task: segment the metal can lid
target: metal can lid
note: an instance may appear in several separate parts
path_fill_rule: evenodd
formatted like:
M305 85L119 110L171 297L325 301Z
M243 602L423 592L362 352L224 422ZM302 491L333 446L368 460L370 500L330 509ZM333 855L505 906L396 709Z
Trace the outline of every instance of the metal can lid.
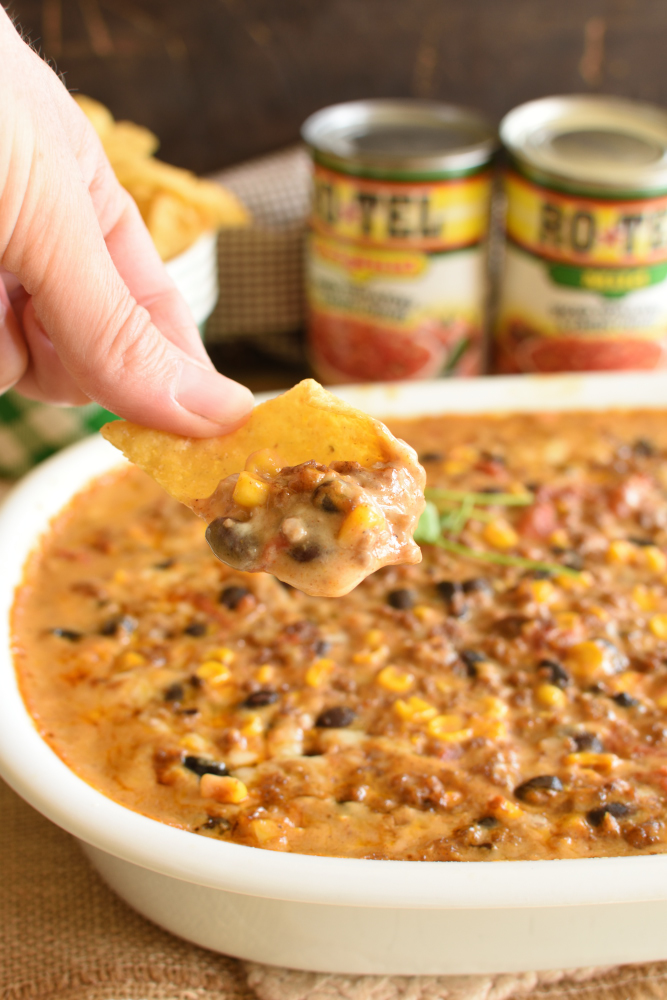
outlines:
M342 103L322 109L309 117L302 127L302 137L315 152L323 155L330 164L345 170L383 174L395 172L445 174L469 171L488 163L497 146L496 132L482 116L468 109L436 102L413 100L374 99Z
M563 183L571 188L582 187L608 192L645 192L667 189L667 112L649 104L614 97L577 95L545 98L523 104L506 115L500 126L500 138L514 160L546 179Z

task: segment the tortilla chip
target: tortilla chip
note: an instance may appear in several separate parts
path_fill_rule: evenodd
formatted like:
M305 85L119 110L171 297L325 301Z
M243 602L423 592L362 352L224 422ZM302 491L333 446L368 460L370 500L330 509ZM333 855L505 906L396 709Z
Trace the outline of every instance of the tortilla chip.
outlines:
M222 479L243 470L249 455L264 448L277 451L282 467L300 464L311 459L328 466L332 461L355 461L367 468L390 459L395 449L395 440L385 425L342 401L311 379L306 379L285 393L256 407L246 424L230 434L214 438L189 438L147 428L123 420L105 424L100 433L131 461L146 471L172 496L191 507L194 501L210 497Z

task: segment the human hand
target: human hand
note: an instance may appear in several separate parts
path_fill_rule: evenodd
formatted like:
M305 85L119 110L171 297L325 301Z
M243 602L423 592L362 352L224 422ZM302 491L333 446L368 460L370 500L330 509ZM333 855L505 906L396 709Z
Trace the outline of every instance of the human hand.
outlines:
M0 208L0 393L11 387L30 398L58 404L79 405L94 399L113 412L142 425L192 436L221 434L244 422L253 403L248 389L214 371L186 305L167 274L133 200L118 183L95 132L54 72L21 39L0 5Z

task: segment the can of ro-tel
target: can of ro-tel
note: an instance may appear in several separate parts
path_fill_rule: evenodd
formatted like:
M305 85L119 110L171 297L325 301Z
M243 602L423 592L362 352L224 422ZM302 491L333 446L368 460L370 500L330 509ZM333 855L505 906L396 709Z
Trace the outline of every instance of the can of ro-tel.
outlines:
M341 104L318 111L304 123L302 134L314 158L314 189L307 262L310 360L319 378L330 383L426 378L446 374L474 375L481 371L484 349L485 251L492 180L491 162L497 146L495 130L481 116L468 110L439 103L408 100L366 100Z
M569 96L534 100L511 111L501 123L500 134L511 161L504 180L507 202L505 256L495 328L495 368L501 372L646 369L667 368L667 113L650 105L609 97Z

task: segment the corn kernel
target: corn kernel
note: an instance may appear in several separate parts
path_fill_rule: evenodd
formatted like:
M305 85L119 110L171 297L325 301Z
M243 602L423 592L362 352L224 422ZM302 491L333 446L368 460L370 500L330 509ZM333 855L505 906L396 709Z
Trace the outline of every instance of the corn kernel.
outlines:
M556 591L552 583L547 580L534 580L529 582L527 588L534 601L540 604L550 604L556 597Z
M262 734L264 730L264 725L261 716L257 714L253 714L246 720L240 730L244 736L257 736Z
M262 844L281 835L281 829L279 825L272 820L264 819L257 819L250 822L250 827L257 840Z
M179 740L179 746L184 749L196 754L205 753L209 750L209 743L202 737L195 733L191 734L187 734Z
M262 506L267 502L270 489L270 485L256 478L245 471L240 473L232 495L234 501L241 506L251 508Z
M625 692L630 693L636 691L642 680L643 675L637 671L627 670L611 679L610 686L613 692Z
M499 819L514 820L520 819L523 815L523 811L520 806L503 797L498 796L489 805L489 810L492 815Z
M206 652L207 659L212 660L216 660L229 666L234 660L236 655L234 651L227 647L216 647Z
M581 621L580 615L575 612L569 611L562 611L564 612L559 612L554 616L557 625L560 629L568 631L574 630L580 625Z
M424 700L416 696L413 696L406 700L398 699L394 704L394 710L399 717L405 721L409 721L417 723L428 721L437 715L437 709Z
M575 765L605 772L611 771L620 763L620 759L614 754L610 753L597 753L584 751L567 754L565 760L565 765L570 766Z
M245 470L252 475L265 475L271 477L275 476L279 472L281 465L278 454L274 450L266 448L255 452L249 455L245 464Z
M552 684L545 683L538 686L535 692L536 699L542 705L548 708L562 708L566 706L568 702L567 694L557 686Z
M338 534L338 542L343 545L351 545L356 543L366 531L380 531L386 529L386 521L383 515L367 504L359 504L345 517Z
M572 813L562 818L559 823L559 830L564 833L571 834L586 834L590 832L590 828L583 817L577 814Z
M595 604L588 609L588 613L594 616L600 621L605 623L609 621L611 616L608 611L604 608Z
M319 658L312 663L307 670L305 676L306 685L316 688L321 686L325 683L335 667L335 663L332 659L326 658Z
M643 611L650 611L655 610L657 599L657 595L644 585L636 584L632 591L632 598L635 604Z
M564 529L556 529L549 537L549 544L554 547L567 548L569 547L569 537L567 533Z
M466 445L459 445L452 448L448 453L447 458L443 465L443 469L446 475L452 476L461 475L469 471L479 458L479 451L472 446Z
M485 525L482 535L485 541L494 548L501 549L508 549L517 545L519 539L518 535L512 526L504 520L500 518Z
M501 698L494 696L487 696L481 699L481 707L483 714L487 717L494 719L501 719L506 717L509 711L508 706Z
M595 582L592 574L588 571L582 571L575 576L561 575L557 576L555 581L561 589L571 592L580 591L589 588Z
M439 615L435 608L433 608L427 605L418 605L413 608L413 613L418 620L424 624L434 623L439 619Z
M384 642L385 634L381 629L370 629L365 636L365 643L373 650L380 648Z
M218 661L210 660L201 664L195 671L196 676L203 680L215 685L225 683L231 679L231 671L228 666Z
M397 667L389 665L383 668L376 677L377 683L386 690L397 693L403 693L409 690L412 686L414 682L414 677L410 672L401 670Z
M144 665L147 661L145 656L137 652L129 650L121 654L118 661L118 666L122 669L132 669Z
M667 710L667 693L656 698L655 703L658 708L662 710Z
M352 660L356 665L375 666L379 666L385 661L388 656L390 651L388 646L384 645L374 649L368 649L362 650L352 655Z
M472 725L473 734L494 741L499 741L507 738L508 732L507 725L501 719L485 718L474 719Z
M607 659L601 646L592 640L586 640L571 647L565 664L577 678L584 681L592 681L606 672Z
M626 564L631 562L635 555L635 548L632 543L621 539L616 539L610 543L606 557L608 563L615 564Z
M269 683L273 680L275 673L275 669L272 665L264 664L258 668L255 676L258 683L263 685Z
M433 717L428 723L427 730L430 736L445 742L462 742L473 737L473 728L464 726L464 720L460 715L450 714L444 714Z
M649 628L653 635L660 639L667 639L667 614L656 614L650 619Z
M204 798L211 798L219 802L227 804L237 804L244 801L248 798L248 790L245 784L240 780L231 776L221 776L209 774L204 774L200 780L200 795Z
M128 582L130 578L129 574L126 569L118 568L114 573L112 579L113 583L123 584Z
M652 572L659 573L664 572L667 567L667 557L657 546L647 546L643 551L645 564Z

